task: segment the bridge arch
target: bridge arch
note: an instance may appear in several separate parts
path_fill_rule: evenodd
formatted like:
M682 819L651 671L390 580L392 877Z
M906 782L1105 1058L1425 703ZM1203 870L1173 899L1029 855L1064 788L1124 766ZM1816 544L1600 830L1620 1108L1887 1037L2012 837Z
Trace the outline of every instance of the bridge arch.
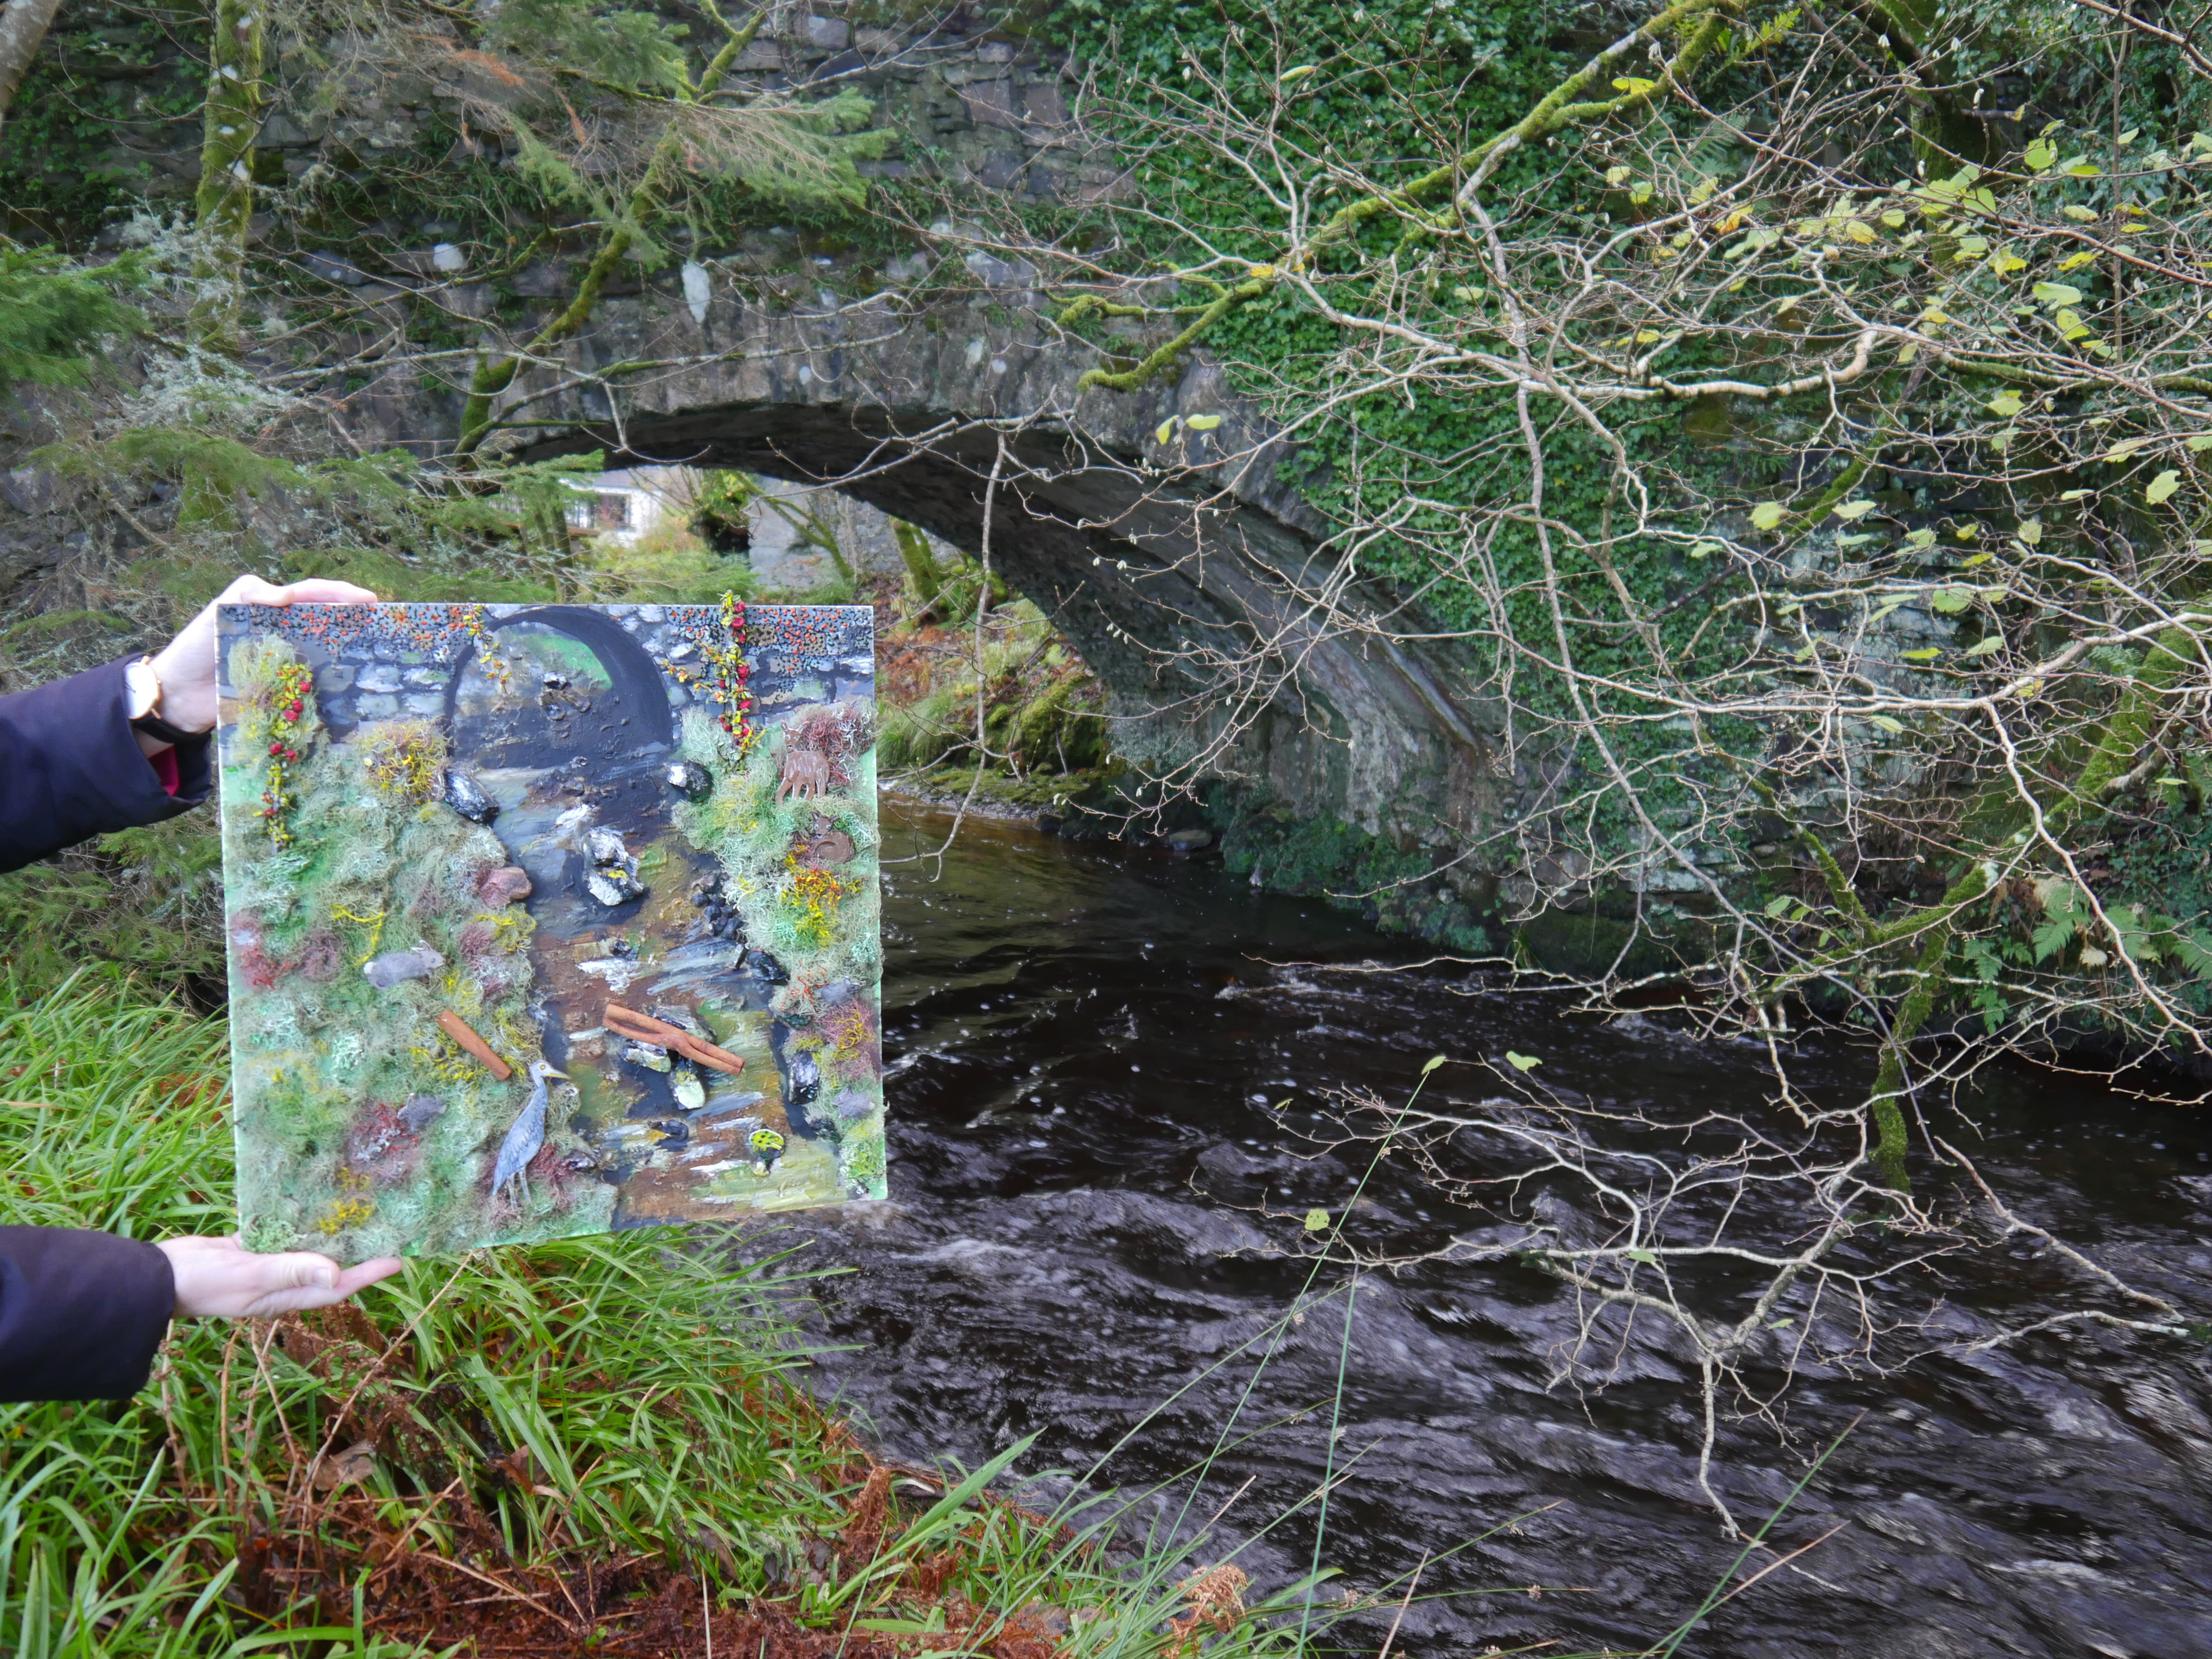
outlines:
M607 304L560 372L544 368L517 380L508 406L530 420L526 458L603 450L611 467L673 464L731 469L839 489L972 552L982 551L988 516L991 565L1067 633L1114 696L1121 747L1163 763L1206 754L1210 772L1306 816L1334 817L1401 844L1451 842L1496 808L1494 709L1445 653L1413 652L1382 635L1319 625L1294 596L1327 575L1324 526L1279 475L1287 451L1262 413L1233 394L1218 368L1203 362L1133 396L1077 388L1101 348L1054 328L1036 313L963 300L922 307L887 294L862 303L785 307L723 290L698 318L680 300L652 293ZM1268 667L1228 677L1252 694L1234 742L1221 741L1235 696L1219 669L1264 646ZM1376 610L1389 599L1351 585L1345 605ZM1193 414L1221 418L1204 433L1167 422Z

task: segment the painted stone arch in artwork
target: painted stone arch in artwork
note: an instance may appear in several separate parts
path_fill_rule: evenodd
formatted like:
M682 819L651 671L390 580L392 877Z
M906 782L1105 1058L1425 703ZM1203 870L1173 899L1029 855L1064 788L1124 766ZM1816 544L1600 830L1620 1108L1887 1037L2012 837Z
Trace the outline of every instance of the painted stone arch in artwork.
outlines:
M605 672L611 693L628 717L637 723L633 733L637 744L673 744L674 720L659 666L638 638L605 614L578 606L543 606L487 618L488 635L534 625L584 645ZM449 729L454 729L459 698L468 672L479 657L479 645L473 640L461 651L446 689L446 714Z

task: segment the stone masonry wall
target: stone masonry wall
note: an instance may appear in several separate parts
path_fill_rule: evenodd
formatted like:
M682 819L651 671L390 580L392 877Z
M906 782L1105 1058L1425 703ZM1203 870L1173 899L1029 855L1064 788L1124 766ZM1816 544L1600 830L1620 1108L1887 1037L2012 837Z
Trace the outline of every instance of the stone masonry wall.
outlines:
M860 88L874 105L874 124L898 135L885 159L860 163L861 174L883 180L930 179L952 187L1063 200L1087 200L1123 188L1114 159L1085 139L1073 117L1081 65L986 21L978 5L937 7L910 21L886 24L866 21L878 7L839 0L808 0L785 6L738 63L735 80L809 100ZM319 170L367 180L458 124L459 105L431 77L341 68L349 55L342 38L307 42L279 37L272 109L260 136L260 149L294 181ZM199 122L196 115L127 124L105 161L155 204L187 202L199 174ZM450 270L439 239L459 234L457 220L375 225L395 246L380 254L310 257L311 274L349 288ZM174 54L153 66L127 65L155 107L164 82L197 76L198 66ZM789 234L762 230L733 251L765 267L797 258ZM560 272L520 272L517 292L557 291ZM465 143L512 150L498 136L474 131ZM693 23L694 38L704 39L714 26L702 18ZM104 234L110 246L120 241L119 222ZM262 215L256 230L265 236L274 222Z

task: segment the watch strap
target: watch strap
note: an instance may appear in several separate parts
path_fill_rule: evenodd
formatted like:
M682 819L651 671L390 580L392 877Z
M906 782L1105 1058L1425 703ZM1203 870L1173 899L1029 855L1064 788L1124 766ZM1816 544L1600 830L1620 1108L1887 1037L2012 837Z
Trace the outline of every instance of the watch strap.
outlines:
M125 670L127 716L132 729L156 741L179 746L207 738L209 732L190 732L165 720L157 712L164 691L150 654L131 661Z
M156 740L179 746L203 741L210 734L205 732L188 732L172 725L157 715L150 713L131 720L131 724L134 730Z

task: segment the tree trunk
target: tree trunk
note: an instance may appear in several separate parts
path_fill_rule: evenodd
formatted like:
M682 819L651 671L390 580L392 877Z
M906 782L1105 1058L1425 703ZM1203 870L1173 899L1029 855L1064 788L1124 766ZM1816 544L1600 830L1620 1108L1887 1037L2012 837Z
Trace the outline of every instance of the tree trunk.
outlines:
M190 314L192 343L204 349L228 354L239 349L238 325L242 296L242 270L253 204L252 173L256 143L264 108L264 13L262 0L216 0L196 212L200 243L194 276L199 290Z
M0 121L3 119L58 9L60 0L9 0L0 9Z
M205 104L200 176L196 198L195 297L186 319L192 346L212 354L232 356L239 352L245 254L252 212L254 148L264 105L264 0L216 0L210 53L210 76ZM178 527L240 528L235 501L196 468L186 468Z

